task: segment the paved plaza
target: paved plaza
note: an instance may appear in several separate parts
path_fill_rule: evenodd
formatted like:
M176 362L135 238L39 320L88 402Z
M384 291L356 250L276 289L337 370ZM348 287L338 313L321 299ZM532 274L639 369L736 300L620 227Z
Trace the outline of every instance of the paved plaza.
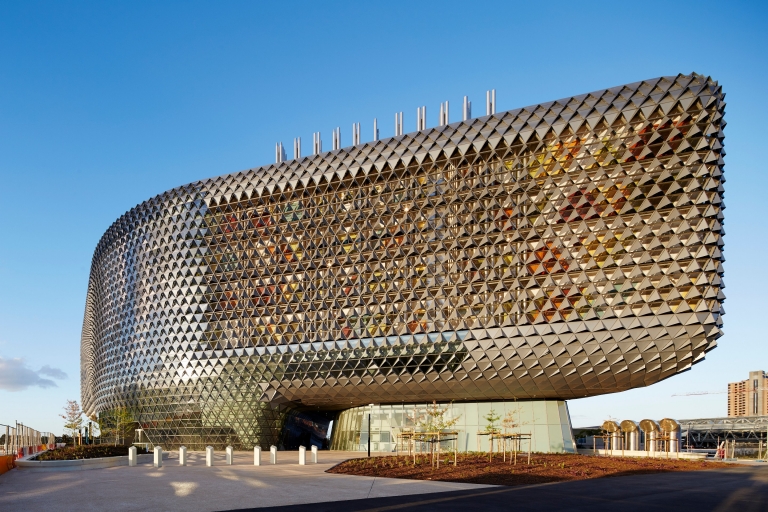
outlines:
M44 510L49 511L137 511L142 510L204 512L274 506L409 495L421 495L439 492L476 489L485 487L469 484L388 479L324 473L327 469L344 460L366 455L360 452L319 452L319 464L298 465L298 452L278 452L278 465L270 465L268 452L262 452L262 466L253 466L253 452L236 452L233 466L226 466L224 452L216 453L214 467L206 467L204 452L189 452L188 466L178 466L178 451L165 454L163 467L155 468L150 464L141 464L136 467L123 466L103 469L51 472L17 469L0 476L0 508L3 512Z
M320 451L318 464L298 465L298 452L278 452L278 465L269 465L269 452L262 453L262 466L254 466L252 452L237 452L232 466L226 466L223 452L217 452L214 467L206 467L204 452L190 452L188 466L180 468L176 452L166 453L161 469L145 463L135 467L123 466L103 469L50 472L17 469L0 476L0 508L3 512L44 510L79 511L240 511L269 508L286 512L344 512L396 510L430 511L438 508L444 512L474 509L486 511L507 510L525 511L552 510L583 511L600 509L673 511L688 510L721 512L736 510L743 512L768 511L768 464L736 465L732 468L706 471L656 474L512 487L365 477L324 473L328 468L346 459L366 455L359 452L336 452Z
M279 507L271 510L282 512L376 512L391 511L430 512L434 511L449 512L471 510L481 512L536 512L547 511L570 512L588 512L610 510L625 512L680 512L684 511L707 512L768 512L768 467L762 466L738 466L724 470L652 474L514 487L494 487L417 496L402 496Z

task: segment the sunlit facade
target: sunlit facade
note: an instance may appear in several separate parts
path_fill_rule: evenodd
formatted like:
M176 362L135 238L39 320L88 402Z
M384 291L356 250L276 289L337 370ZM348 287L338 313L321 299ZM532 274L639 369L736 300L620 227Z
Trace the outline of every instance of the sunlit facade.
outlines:
M724 96L718 83L699 75L679 75L640 82L552 102L453 123L201 181L170 190L131 209L108 229L96 248L91 268L81 346L83 406L93 416L126 406L153 443L174 446L294 444L301 435L320 439L339 411L371 404L416 404L428 402L559 401L649 385L688 369L714 347L721 332Z

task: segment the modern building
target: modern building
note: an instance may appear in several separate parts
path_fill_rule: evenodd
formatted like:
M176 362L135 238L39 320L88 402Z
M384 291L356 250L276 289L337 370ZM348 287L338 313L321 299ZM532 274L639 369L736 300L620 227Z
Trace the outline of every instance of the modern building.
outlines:
M747 380L730 383L728 385L728 417L755 416L759 416L768 415L768 375L763 371L751 371Z
M342 148L335 130L333 150L322 152L319 133L315 136L312 155L301 157L298 143L291 161L278 145L276 164L191 183L156 196L128 211L107 230L95 249L88 288L81 348L82 403L88 415L103 418L127 409L152 443L172 447L323 444L342 449L392 450L398 432L421 421L427 404L443 404L458 418L462 449L474 449L489 415L514 417L518 430L533 433L537 450L573 450L566 400L646 386L687 370L713 348L722 332L724 93L709 77L693 74L658 78L496 114L494 93L488 96L486 116L450 121L445 104L437 127L426 127L426 108L419 108L417 131L403 134L401 113L394 137L361 142L357 125L353 146Z

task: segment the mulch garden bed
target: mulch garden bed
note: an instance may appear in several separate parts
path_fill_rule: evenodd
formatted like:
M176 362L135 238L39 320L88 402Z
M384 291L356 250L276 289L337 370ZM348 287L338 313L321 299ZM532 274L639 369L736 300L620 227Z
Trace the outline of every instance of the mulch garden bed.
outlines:
M417 457L417 464L413 465L413 457L403 456L391 456L351 459L326 471L332 473L393 478L400 478L511 486L575 480L677 471L693 471L729 467L727 463L685 460L638 458L601 457L571 454L532 454L531 465L527 465L527 454L518 457L516 466L503 461L501 455L496 455L490 463L487 453L458 454L458 466L453 466L453 454L449 457L443 455L439 470L432 467L428 456Z
M33 458L32 460L46 461L61 460L76 460L97 458L121 456L128 456L128 446L94 445L84 445L82 446L69 446L47 451ZM144 454L148 453L143 447L137 447L137 454Z

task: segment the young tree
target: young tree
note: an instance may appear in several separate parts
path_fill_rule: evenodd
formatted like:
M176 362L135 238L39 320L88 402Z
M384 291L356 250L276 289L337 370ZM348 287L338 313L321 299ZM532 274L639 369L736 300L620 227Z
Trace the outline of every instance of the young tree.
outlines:
M100 415L98 427L102 435L102 439L108 439L112 441L116 447L117 444L125 444L126 440L134 431L135 423L133 416L128 408L124 407L118 407Z
M425 417L419 420L419 427L429 432L438 432L454 426L460 418L460 416L448 418L445 418L449 408L442 408L436 404L434 400L432 405L427 407Z
M521 444L521 437L519 437L519 432L515 433L514 431L523 425L528 423L520 420L521 413L519 404L518 403L514 409L507 412L502 422L502 426L504 430L504 435L513 434L517 434L518 437L505 438L504 443L504 450L506 454L506 439L511 440L511 451L514 452L514 463L516 464L518 450L519 451Z
M418 424L420 428L429 433L430 450L432 457L433 465L435 461L435 456L437 456L437 465L439 469L441 433L442 432L454 426L458 421L461 416L451 417L446 417L449 409L438 406L434 400L431 406L427 406L424 417L420 419Z
M487 423L485 427L485 433L489 435L489 462L492 457L494 437L498 435L499 431L497 426L497 422L499 421L500 417L496 411L492 408L487 415L483 416Z
M89 436L92 444L96 444L96 439L102 440L100 439L101 433L100 428L98 422L91 422L90 427Z
M64 426L65 429L71 432L74 445L74 440L83 424L82 411L77 401L71 400L67 400L67 405L63 408L64 414L59 415L65 421Z
M126 444L126 438L131 436L135 428L135 422L132 414L129 409L125 407L122 407L117 409L115 414L117 426L117 433L120 439L120 444Z
M483 417L487 422L486 428L486 432L495 432L499 429L496 424L499 421L500 417L496 412L495 409L491 409L487 415Z
M516 410L512 410L507 412L503 421L502 420L502 425L505 434L509 433L521 425L519 421L520 411L519 412L519 405Z

